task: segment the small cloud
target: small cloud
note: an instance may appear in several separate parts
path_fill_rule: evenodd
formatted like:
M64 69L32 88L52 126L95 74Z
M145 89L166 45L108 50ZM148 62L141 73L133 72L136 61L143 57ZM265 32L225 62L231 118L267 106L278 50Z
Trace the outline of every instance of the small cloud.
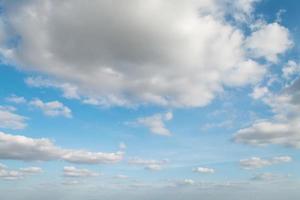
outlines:
M64 167L63 171L63 175L66 177L95 177L100 175L99 173L93 172L87 169L78 169L72 166L66 166L68 167Z
M12 96L6 98L6 101L11 102L17 104L22 104L27 102L27 100L23 97L14 95L10 95Z
M10 107L0 106L0 128L10 129L17 130L23 129L27 127L26 120L27 118L23 116L16 114L15 111L16 110L14 107Z
M194 169L193 168L193 172L198 173L207 174L211 174L215 173L215 170L211 168L202 167L198 167Z
M71 109L66 106L62 103L58 101L44 102L39 99L35 99L31 101L30 100L29 105L33 106L42 110L45 115L53 117L56 116L63 116L69 118L73 117L72 116L72 112Z
M147 117L145 117L137 119L137 123L145 126L150 129L150 131L154 134L164 136L169 136L171 135L171 131L166 128L165 123L166 121L170 121L173 117L173 114L170 112L166 112L168 113L161 114L157 114Z
M291 162L293 159L289 156L278 156L270 159L263 159L259 157L254 157L247 159L240 160L240 164L243 169L247 169L248 170L262 168L264 167L273 165L278 164Z
M133 158L128 161L128 162L131 166L132 165L144 166L144 169L151 171L158 171L162 170L164 165L167 164L168 161L166 160L147 160L139 158Z

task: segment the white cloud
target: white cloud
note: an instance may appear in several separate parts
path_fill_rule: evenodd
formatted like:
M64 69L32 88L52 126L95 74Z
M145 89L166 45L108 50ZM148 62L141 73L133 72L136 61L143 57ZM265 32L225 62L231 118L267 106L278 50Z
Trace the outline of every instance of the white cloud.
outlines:
M20 171L25 174L36 174L44 172L43 171L41 168L37 167L28 167L26 168L21 168Z
M193 168L193 172L198 173L208 174L212 174L215 173L215 170L211 168L202 167L198 167L194 169Z
M255 176L251 178L251 180L256 181L274 181L282 179L287 177L286 176L278 175L279 174L267 173L260 173L262 174L255 175Z
M170 136L171 134L171 132L165 127L165 123L166 121L170 121L173 117L173 114L170 112L166 112L168 113L161 114L157 114L147 117L145 117L137 119L137 123L145 126L150 129L150 131L154 134L165 136Z
M130 165L134 165L143 166L144 168L145 169L151 171L158 171L163 169L164 165L168 163L168 161L166 160L147 160L139 158L133 158L128 161L128 162Z
M57 146L50 140L45 138L35 139L23 136L17 135L12 135L0 132L0 159L18 160L29 161L41 161L58 160L62 160L73 163L92 164L107 164L116 163L123 159L123 152L109 153L95 152L91 152L83 150L65 149Z
M276 164L287 163L292 161L292 158L289 156L280 156L270 159L263 159L259 157L252 157L249 159L244 159L240 160L240 166L244 169L250 170L251 169L255 169L262 168L268 166L274 165Z
M252 34L246 41L246 46L250 49L252 54L255 56L259 57L263 57L269 61L273 62L277 62L278 60L278 56L288 50L292 45L293 44L290 38L289 31L288 29L284 27L277 23L274 23L270 24L264 25L254 32Z
M282 68L283 76L286 80L288 80L292 77L296 75L300 76L299 75L300 71L300 65L298 64L294 61L291 60Z
M18 170L13 170L9 169L4 165L0 163L0 179L11 180L19 180L25 178L27 176L42 173L43 170L41 168L35 167L22 168Z
M251 144L249 145L265 146L271 144L277 144L289 147L300 148L300 132L299 134L300 124L300 79L299 79L295 81L294 80L293 84L284 89L278 94L274 94L270 92L262 99L271 109L274 114L274 118L267 120L261 120L254 122L251 126L241 129L235 133L234 137L234 141L240 143Z
M254 99L262 99L260 98L267 96L265 95L269 94L269 89L266 87L255 87L252 93L251 92L251 97Z
M26 123L26 117L14 113L15 109L14 107L10 107L0 106L0 128L2 128L18 130L26 128L27 124Z
M68 118L72 117L72 113L71 109L66 106L62 103L58 101L56 101L44 102L39 99L35 99L31 101L30 100L29 105L33 106L42 110L45 115L54 117L55 116L63 116Z
M184 187L193 186L197 184L194 180L190 179L182 179L184 180L179 180L171 182L170 185L172 187Z
M79 93L78 92L78 88L75 86L69 83L60 83L52 80L46 79L44 79L40 77L30 77L25 79L25 83L30 86L32 87L45 88L56 88L62 91L65 98L72 99L79 99L80 97Z
M27 102L25 98L24 97L20 97L15 95L11 95L11 96L6 98L7 101L10 102L18 104L22 104Z
M63 171L63 175L66 177L95 177L100 175L99 173L93 172L87 169L79 169L72 166L68 166L64 167Z
M53 87L63 90L65 96L69 98L77 98L81 95L91 102L98 105L115 105L126 106L134 104L154 104L166 106L185 107L196 107L208 105L225 86L236 87L255 83L260 80L265 72L265 66L260 65L247 55L244 45L245 37L240 29L226 22L224 13L237 16L252 15L254 0L224 1L216 1L212 0L202 1L189 0L185 1L166 1L162 0L142 2L135 0L125 2L102 0L91 1L69 0L46 0L42 1L34 0L20 3L14 3L7 1L2 5L6 8L5 22L16 32L7 34L10 38L18 35L21 39L16 48L11 47L11 59L22 69L38 71L48 75L61 83L67 83L71 85L63 85L50 81L37 83L35 79L27 80L30 84L41 87ZM258 33L253 34L253 39L249 39L250 48L257 49L270 58L275 57L286 49L286 35L282 36L287 30L276 24L270 24L264 29L275 31L272 38L279 39L275 47L273 39L270 43L273 51L268 48L262 48L255 43Z

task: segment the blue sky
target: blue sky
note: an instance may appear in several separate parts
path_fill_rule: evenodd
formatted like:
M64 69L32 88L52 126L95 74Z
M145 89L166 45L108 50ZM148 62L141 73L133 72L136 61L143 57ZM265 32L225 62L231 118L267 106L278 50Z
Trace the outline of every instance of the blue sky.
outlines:
M299 1L245 0L208 0L168 1L160 0L143 3L137 0L130 0L125 2L113 1L48 0L10 1L2 0L0 19L0 191L5 200L40 199L87 200L106 199L166 199L197 199L220 200L251 199L255 192L257 200L295 199L299 196L300 100Z

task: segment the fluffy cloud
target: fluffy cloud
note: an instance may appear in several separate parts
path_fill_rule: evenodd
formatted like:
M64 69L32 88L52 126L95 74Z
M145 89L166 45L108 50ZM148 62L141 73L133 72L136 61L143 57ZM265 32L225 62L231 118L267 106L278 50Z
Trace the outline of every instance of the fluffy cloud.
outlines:
M14 107L10 107L0 106L0 128L12 129L16 130L23 129L27 126L26 121L26 117L14 113L15 109Z
M78 169L72 166L66 166L68 167L64 167L63 171L63 175L66 177L93 177L98 176L101 174L94 172L93 172L87 169Z
M26 176L42 173L42 169L37 167L34 167L22 168L18 170L11 170L9 169L4 165L0 163L0 179L11 180L17 180L22 179Z
M42 110L45 115L54 117L55 116L63 116L68 118L72 117L72 113L70 109L62 103L58 101L44 102L39 99L35 99L29 102L29 105L33 106Z
M168 161L166 160L148 160L137 158L133 158L128 161L128 162L131 166L132 165L144 166L144 169L151 171L157 171L162 170L164 165L168 163Z
M272 62L277 62L278 58L278 55L282 54L292 46L292 41L290 40L289 31L284 27L277 23L274 23L270 24L264 25L254 32L252 34L247 40L246 42L246 46L250 49L253 55L259 57L263 57Z
M137 121L137 123L145 126L150 129L150 131L154 134L165 136L170 136L171 134L171 132L165 127L165 123L166 121L170 121L173 117L173 114L170 112L168 112L164 114L156 114L152 116L140 118Z
M10 47L10 54L8 58L21 68L41 72L59 80L62 84L51 82L34 84L30 81L32 85L44 87L54 87L63 90L66 97L78 98L78 93L88 97L86 101L97 105L117 105L126 106L134 104L156 104L165 106L188 107L195 107L204 106L211 102L220 91L226 86L235 87L254 83L260 80L266 70L249 56L244 46L246 38L240 29L225 21L225 16L229 15L242 16L248 16L252 14L254 0L224 1L206 0L168 1L162 0L143 2L132 0L126 2L102 0L91 1L69 0L47 0L43 1L33 0L20 3L9 1L4 1L3 6L7 14L2 16L10 29L6 30L8 39L16 37L20 38L20 42L16 42L15 47ZM287 47L287 30L278 24L270 24L261 30L272 35L271 46L261 48L256 41L261 39L259 30L247 42L250 48L271 59L284 52ZM2 43L2 50L6 45ZM64 82L71 85L63 85Z
M29 161L41 161L58 160L62 160L73 163L92 164L106 164L115 163L123 159L123 152L110 153L94 152L90 152L83 150L64 149L57 146L50 140L45 138L35 139L23 136L17 135L12 135L0 132L0 159L18 160Z
M249 159L246 159L240 160L240 166L244 169L250 170L251 169L256 169L261 168L272 165L278 164L291 162L292 160L293 159L289 156L279 156L271 159L264 159L257 157L253 157Z
M193 172L198 173L211 174L215 173L215 170L211 168L202 167L198 167L194 169L193 168Z
M285 88L278 94L274 94L270 92L264 95L262 99L266 104L270 106L274 115L273 119L265 120L261 120L254 123L250 126L239 130L234 136L234 141L240 143L251 144L249 145L265 146L269 144L277 144L289 147L300 148L300 100L300 79L294 81L293 84Z

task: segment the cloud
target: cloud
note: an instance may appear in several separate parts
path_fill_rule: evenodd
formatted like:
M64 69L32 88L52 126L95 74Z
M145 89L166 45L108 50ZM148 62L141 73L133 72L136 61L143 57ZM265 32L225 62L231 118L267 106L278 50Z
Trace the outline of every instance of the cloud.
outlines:
M14 107L10 107L0 106L0 128L10 129L17 130L23 129L27 127L26 120L27 118L23 116L19 115L15 113L15 109Z
M128 164L133 165L144 166L144 169L151 171L159 171L163 169L164 165L168 163L168 161L166 160L147 160L139 158L133 158L128 161Z
M296 61L289 60L288 62L282 69L283 75L282 73L283 78L285 78L287 80L291 79L294 76L299 74L300 70L300 65L295 62Z
M195 184L195 181L191 179L184 179L184 180L177 183L177 186L190 186Z
M43 161L58 160L62 160L73 163L86 164L109 164L116 163L123 159L123 152L109 153L95 152L91 152L83 150L64 149L55 145L51 140L44 138L36 139L18 135L12 135L0 132L0 159L16 160L31 161Z
M193 168L193 172L198 173L208 174L212 174L215 173L215 170L211 168L202 167L198 167L194 169Z
M11 95L11 96L6 98L7 101L10 102L18 104L22 104L27 102L27 101L24 97L20 97L15 95Z
M289 86L284 88L279 94L274 94L270 92L263 96L262 100L269 106L274 114L273 119L264 119L254 122L251 126L241 129L235 133L233 140L238 143L242 143L259 146L265 146L271 144L275 144L282 145L287 147L300 148L300 135L299 131L300 127L300 79L298 79Z
M87 169L78 169L72 166L66 166L68 167L64 167L63 171L63 175L66 177L95 177L100 175L99 173L93 172Z
M47 79L44 79L40 77L29 77L25 79L25 83L30 86L32 87L43 88L56 88L62 91L63 92L63 96L68 99L79 99L80 97L79 92L78 94L78 89L76 86L72 85L69 83L62 83L55 81Z
M254 99L262 99L260 98L265 97L265 95L269 93L269 89L266 87L255 87L252 93L251 92L251 97Z
M78 0L46 0L42 2L37 0L18 2L4 1L3 6L6 14L1 16L6 23L4 27L7 39L21 38L13 47L7 47L4 42L0 45L3 49L11 52L8 58L22 69L36 71L48 75L51 80L45 82L34 79L27 80L29 84L40 87L52 87L60 89L67 98L79 98L78 94L84 96L86 102L98 105L116 105L123 106L152 104L171 107L198 107L207 105L226 87L238 87L256 83L262 78L265 72L265 66L258 64L252 56L248 56L244 45L246 37L240 28L225 20L228 15L247 16L251 15L256 1L252 0L226 1L216 1L212 0L202 1L189 0L185 1L166 1L162 0L145 2L134 0L127 2L100 0L86 2ZM248 47L272 59L286 50L288 41L285 36L289 31L276 23L268 25L261 30L269 34L277 42L271 41L272 46L262 48L256 41L261 39L259 30L248 41Z
M288 178L286 176L278 175L279 174L267 173L260 173L262 174L255 175L255 176L251 178L251 180L256 181L273 181L280 180L284 178Z
M53 117L56 116L63 116L69 118L73 117L72 116L72 112L71 109L66 106L62 103L58 101L56 101L44 102L39 99L35 99L31 101L30 100L29 105L33 106L42 110L45 115Z
M284 27L277 23L271 23L273 24L268 24L264 25L254 32L252 34L246 41L246 45L250 50L253 55L258 57L262 57L269 61L273 62L277 62L278 60L278 56L286 51L290 48L291 48L293 43L291 41L288 29Z
M273 165L278 164L291 162L293 159L289 156L277 156L279 157L274 157L271 159L263 159L259 157L252 157L249 159L244 159L240 160L240 165L243 169L247 169L248 170L262 168L264 167Z
M170 121L173 117L173 114L170 112L168 112L164 114L157 114L147 117L145 117L137 119L137 123L145 126L150 129L150 131L154 134L165 136L170 136L171 134L171 132L165 127L165 123L166 121Z
M25 178L26 176L38 174L43 172L43 170L41 168L35 167L22 168L18 170L13 170L9 169L4 165L0 163L0 179L9 180L19 180Z

